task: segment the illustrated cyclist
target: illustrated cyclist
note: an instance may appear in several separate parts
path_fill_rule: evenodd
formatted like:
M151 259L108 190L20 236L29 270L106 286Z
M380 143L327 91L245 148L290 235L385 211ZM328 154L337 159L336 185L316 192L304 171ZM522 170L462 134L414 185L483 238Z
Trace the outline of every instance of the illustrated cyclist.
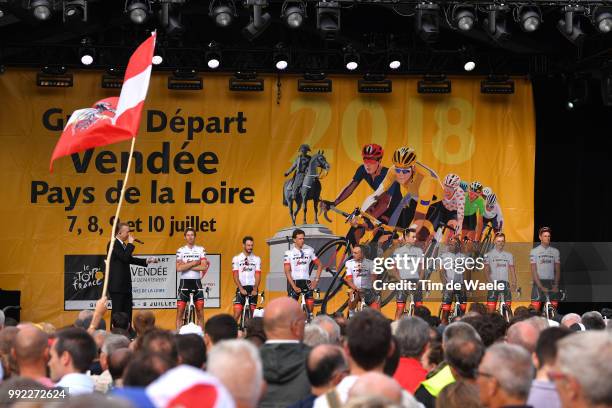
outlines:
M442 225L447 225L452 228L454 234L460 236L464 219L465 199L465 193L460 184L461 181L459 176L450 172L445 178L443 182L443 199L430 206L427 218L432 220L435 229Z
M400 318L405 308L406 302L410 293L414 293L414 299L415 307L423 305L422 298L422 289L419 282L423 279L424 272L423 263L424 254L422 249L416 245L417 237L415 228L409 228L404 235L405 244L394 250L393 255L394 263L392 268L392 272L401 282L410 283L414 289L398 290L396 294L396 306L395 321Z
M442 267L440 270L440 279L444 287L442 295L442 304L441 323L448 324L448 319L452 303L454 298L459 305L462 314L466 312L467 298L464 280L469 279L466 274L465 266L465 256L461 251L461 241L455 236L451 236L448 240L447 250L440 255L442 262ZM460 287L456 289L454 283L460 283ZM447 284L453 284L452 290Z
M203 310L204 304L203 289L201 280L208 269L209 265L204 247L195 245L196 232L193 228L189 227L185 229L184 236L186 244L177 250L176 259L176 270L181 273L179 287L177 297L177 309L176 326L178 331L181 326L186 306L190 298L190 293L192 293L195 304L197 318L200 326L204 329L204 323Z
M548 227L541 227L539 233L540 245L530 251L530 260L533 282L531 298L531 304L537 311L541 311L542 303L546 301L546 294L548 294L552 304L556 309L558 306L558 299L560 275L560 255L559 250L551 246L551 229Z
M495 232L503 232L503 227L504 221L502 212L496 194L492 192L484 196L485 202L485 208L483 220L483 227L490 223Z
M250 236L245 236L242 241L243 251L232 258L232 268L233 280L237 287L234 302L234 318L238 323L246 302L246 298L249 297L251 313L253 313L257 305L258 290L261 277L261 261L260 257L253 254L254 244L254 239Z
M377 217L391 208L391 215L387 225L406 228L414 223L417 227L417 234L421 230L429 207L432 203L435 194L440 188L438 177L434 171L416 160L417 156L413 149L408 147L401 147L394 152L392 159L393 166L389 170L386 176L375 192L365 200L361 209ZM398 183L402 199L394 208L379 205L379 201L383 198L383 194L391 188L394 183Z
M465 194L465 204L463 224L463 236L468 238L471 241L480 241L483 225L482 218L485 212L484 208L485 204L484 200L481 195L483 186L479 181L474 181L469 185L469 189Z
M285 251L284 258L284 271L287 278L287 283L288 296L298 300L300 293L304 293L309 314L312 315L314 305L313 290L317 288L322 270L322 265L317 257L313 248L305 244L305 232L300 229L295 229L292 234L294 245L290 250ZM310 281L310 266L313 262L317 267L316 276L313 282Z
M512 297L511 291L516 291L517 285L517 278L513 256L509 251L504 251L505 241L505 234L496 232L494 240L494 248L484 256L485 274L488 281L504 285L502 290L489 290L487 297L487 308L489 312L494 312L497 306L497 302L501 293L503 292L505 304L511 311Z
M347 285L351 288L351 292L349 296L349 318L353 315L355 309L359 301L364 300L367 306L380 311L379 296L373 288L373 283L376 278L373 268L373 261L365 258L364 253L366 249L364 246L356 246L352 248L352 258L346 262L346 274L345 278Z

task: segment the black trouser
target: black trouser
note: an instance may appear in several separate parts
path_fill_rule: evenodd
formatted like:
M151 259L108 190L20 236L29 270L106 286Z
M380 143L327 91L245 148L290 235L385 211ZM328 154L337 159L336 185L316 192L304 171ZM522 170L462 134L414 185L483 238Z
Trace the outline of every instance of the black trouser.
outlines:
M129 319L129 324L132 328L132 309L133 305L132 298L132 294L130 293L109 292L112 301L111 322L114 314L118 312L123 312L127 314Z

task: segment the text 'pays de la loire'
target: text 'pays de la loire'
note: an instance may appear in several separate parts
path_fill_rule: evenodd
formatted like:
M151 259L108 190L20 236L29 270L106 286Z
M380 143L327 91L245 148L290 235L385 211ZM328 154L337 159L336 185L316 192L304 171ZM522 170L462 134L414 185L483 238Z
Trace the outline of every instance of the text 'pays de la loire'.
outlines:
M193 140L194 135L204 132L210 134L227 134L235 132L241 134L247 133L246 123L247 119L244 112L238 111L234 116L213 116L205 117L197 115L192 115L183 113L181 107L175 111L174 115L158 110L146 110L146 131L152 133L161 132L167 129L174 133L186 133L186 140ZM45 129L52 131L62 131L70 116L71 115L64 115L63 109L55 107L46 110L42 116L42 123Z

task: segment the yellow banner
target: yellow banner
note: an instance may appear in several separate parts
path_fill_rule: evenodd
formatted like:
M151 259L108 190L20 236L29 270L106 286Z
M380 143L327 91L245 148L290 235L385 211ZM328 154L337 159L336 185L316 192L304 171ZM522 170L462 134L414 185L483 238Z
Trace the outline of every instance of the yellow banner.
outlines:
M481 95L479 79L453 78L451 95L418 95L415 78L393 78L392 94L358 94L355 78L335 77L331 94L299 94L295 77L266 77L264 92L229 92L227 76L205 76L203 91L167 90L165 75L153 75L136 144L137 152L121 219L132 222L136 237L144 241L135 254L172 255L184 244L182 230L187 223L198 224L197 242L216 257L218 282L211 283L218 292L219 307L205 313L231 312L235 290L231 270L231 258L240 252L243 235L255 237L255 254L262 256L263 288L270 268L282 271L282 265L271 265L267 241L279 231L292 225L288 209L283 204L284 174L295 161L301 144L309 144L311 156L321 150L330 167L322 181L321 198L332 201L351 180L362 162L361 147L372 142L384 147L383 165L390 168L393 151L404 145L414 148L418 161L436 172L441 180L449 173L457 173L464 182L480 181L498 196L508 241L529 242L533 232L533 198L535 130L531 83L516 78L514 95ZM37 88L34 71L9 71L0 76L0 93L4 102L0 115L2 201L0 212L5 231L1 246L0 289L22 291L22 320L47 321L59 326L72 323L76 312L67 312L64 291L98 286L100 273L74 269L69 282L65 275L75 255L102 255L110 236L111 220L127 161L129 141L57 160L54 174L48 172L50 156L70 113L104 98L119 95L117 90L100 89L100 73L75 73L74 88ZM339 207L348 212L359 206L374 190L364 182ZM319 221L338 236L345 236L349 228L342 217L334 215L332 224L319 215ZM174 310L162 310L156 313L161 326L173 327ZM309 201L308 222L313 223L314 211ZM170 262L164 273L175 273Z

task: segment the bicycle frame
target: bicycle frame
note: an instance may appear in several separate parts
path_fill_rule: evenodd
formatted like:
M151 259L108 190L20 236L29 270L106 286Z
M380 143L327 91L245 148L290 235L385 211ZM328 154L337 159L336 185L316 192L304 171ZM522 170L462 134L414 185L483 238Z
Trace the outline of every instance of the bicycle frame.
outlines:
M553 304L551 303L549 294L547 293L545 294L546 300L544 307L544 311L545 315L548 320L552 320L556 312L556 310Z
M185 309L182 320L184 325L187 324L192 323L196 324L196 310L194 300L194 296L193 292L189 292L189 302ZM208 298L209 293L209 289L207 286L206 288L198 289L198 291L201 291L206 294L205 298ZM190 290L182 288L181 291L185 291Z

